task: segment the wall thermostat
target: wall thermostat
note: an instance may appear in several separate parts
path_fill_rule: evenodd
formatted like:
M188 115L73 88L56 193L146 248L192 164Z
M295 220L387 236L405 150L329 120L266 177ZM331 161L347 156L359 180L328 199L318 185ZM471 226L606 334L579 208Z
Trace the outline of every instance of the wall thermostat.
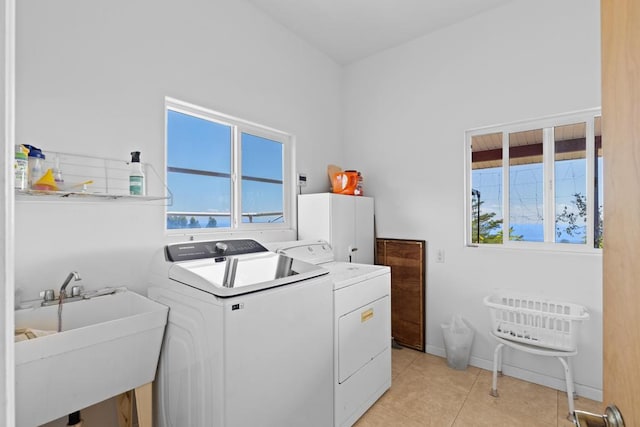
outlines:
M298 186L301 187L305 187L307 184L307 178L306 174L302 173L298 173Z

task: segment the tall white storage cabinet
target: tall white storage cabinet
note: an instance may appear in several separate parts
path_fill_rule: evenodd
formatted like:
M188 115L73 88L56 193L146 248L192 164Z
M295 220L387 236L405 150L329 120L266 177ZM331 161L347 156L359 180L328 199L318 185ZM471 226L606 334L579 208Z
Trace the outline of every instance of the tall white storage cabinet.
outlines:
M318 193L298 195L298 236L299 240L316 239L326 240L332 246L336 261L374 264L374 200L370 197L343 195L331 193Z

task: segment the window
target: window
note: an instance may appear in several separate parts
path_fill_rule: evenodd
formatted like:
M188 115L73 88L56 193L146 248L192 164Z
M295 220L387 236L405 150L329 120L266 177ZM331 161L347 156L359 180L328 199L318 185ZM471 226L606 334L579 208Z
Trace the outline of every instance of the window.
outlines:
M543 129L535 129L508 134L508 141L509 165L508 169L509 183L509 219L510 229L519 228L509 233L509 240L516 241L544 241L543 214Z
M167 184L173 195L173 205L167 209L166 225L168 230L183 229L238 229L291 228L291 168L292 137L284 133L239 119L171 99L166 100L166 134Z
M549 117L537 120L466 131L467 159L467 187L465 199L467 203L466 227L467 243L473 245L542 246L582 248L602 248L603 180L601 126L600 109Z

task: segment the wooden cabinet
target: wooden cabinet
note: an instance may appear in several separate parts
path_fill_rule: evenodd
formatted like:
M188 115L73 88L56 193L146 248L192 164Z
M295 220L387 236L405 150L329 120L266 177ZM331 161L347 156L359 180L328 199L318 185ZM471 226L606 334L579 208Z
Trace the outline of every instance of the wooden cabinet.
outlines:
M426 242L419 240L388 239L378 238L376 242L376 264L391 266L391 298L392 336L398 344L413 348L425 352L425 302L426 273L425 269L426 251Z

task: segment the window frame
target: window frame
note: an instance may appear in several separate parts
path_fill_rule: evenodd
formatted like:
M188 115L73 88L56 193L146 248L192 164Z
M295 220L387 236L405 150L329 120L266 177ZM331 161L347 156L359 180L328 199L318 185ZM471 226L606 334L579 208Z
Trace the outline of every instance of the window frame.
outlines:
M602 254L602 248L594 248L595 222L591 215L594 211L595 190L593 185L595 176L595 119L602 116L601 107L543 117L535 119L475 128L465 131L464 142L465 158L464 213L464 243L466 247L504 249L518 249ZM551 221L543 220L544 242L518 241L509 240L510 216L510 193L509 134L518 132L535 130L543 129L543 206L544 218L555 218ZM586 124L586 150L585 154L586 168L585 172L587 212L591 213L586 223L586 240L585 244L555 242L556 207L555 200L555 151L554 128L583 122ZM472 137L502 132L502 226L503 238L502 243L482 244L473 242L472 221L473 217L472 206L473 201L472 190Z
M231 127L230 190L230 226L218 228L183 228L173 229L167 228L167 217L171 212L171 206L166 206L164 213L164 226L166 235L188 235L218 233L251 232L286 230L295 229L295 201L296 191L294 175L295 167L295 137L289 133L255 123L170 97L165 97L164 112L164 180L168 183L168 169L169 165L168 150L168 114L169 110L184 114L223 125ZM282 172L282 207L283 221L276 223L243 223L242 218L242 162L241 137L242 133L246 133L281 143L283 147Z

